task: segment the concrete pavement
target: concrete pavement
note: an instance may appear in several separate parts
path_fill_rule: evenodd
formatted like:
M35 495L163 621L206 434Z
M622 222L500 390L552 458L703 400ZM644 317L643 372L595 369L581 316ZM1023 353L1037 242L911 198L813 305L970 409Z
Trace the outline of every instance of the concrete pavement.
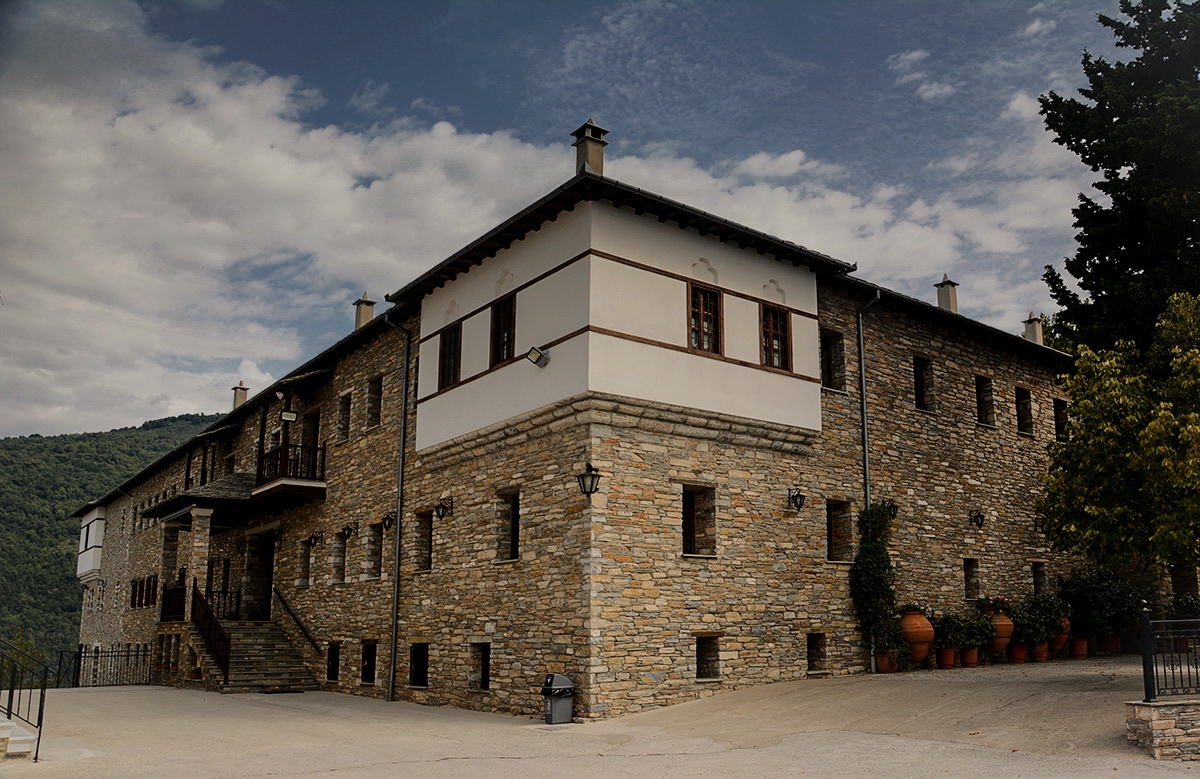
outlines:
M224 695L153 687L95 688L49 692L41 762L0 762L0 779L32 777L165 777L182 778L295 776L380 777L604 777L633 775L663 777L930 777L1138 777L1200 774L1200 765L1154 761L1124 740L1124 701L1141 698L1137 657L811 680L763 686L600 723L548 726L533 720L325 693Z

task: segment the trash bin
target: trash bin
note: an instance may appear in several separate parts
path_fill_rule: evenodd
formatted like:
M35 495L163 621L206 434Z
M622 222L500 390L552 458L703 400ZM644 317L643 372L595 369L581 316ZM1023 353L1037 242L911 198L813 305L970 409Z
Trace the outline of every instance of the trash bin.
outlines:
M545 724L568 724L572 722L573 708L573 697L576 689L570 679L560 674L547 674L541 692L545 701Z

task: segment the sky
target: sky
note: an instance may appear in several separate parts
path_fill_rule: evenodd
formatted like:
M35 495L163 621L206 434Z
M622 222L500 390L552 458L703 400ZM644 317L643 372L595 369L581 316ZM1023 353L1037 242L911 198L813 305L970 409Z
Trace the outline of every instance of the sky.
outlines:
M1074 252L1071 209L1095 177L1044 130L1036 98L1050 90L1072 96L1084 85L1081 53L1120 59L1096 14L1117 15L1116 0L793 0L592 2L471 0L37 0L0 4L0 437L106 430L182 413L228 411L239 380L256 392L344 336L353 328L353 303L364 291L378 301L574 175L570 133L590 117L609 131L604 174L858 265L857 276L931 303L944 273L958 283L960 313L1016 334L1030 311L1054 312L1040 273Z

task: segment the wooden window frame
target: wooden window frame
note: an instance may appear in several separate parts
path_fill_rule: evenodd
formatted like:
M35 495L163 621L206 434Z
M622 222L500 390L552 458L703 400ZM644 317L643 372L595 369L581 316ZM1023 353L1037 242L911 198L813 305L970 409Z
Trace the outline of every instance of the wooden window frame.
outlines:
M792 325L790 312L785 309L765 303L760 303L760 360L763 366L785 371L791 372ZM779 335L781 342L779 349L771 345L775 335ZM775 317L780 317L778 330L770 320ZM778 351L778 365L772 360Z
M1014 404L1016 411L1017 430L1020 435L1031 437L1035 435L1035 426L1033 408L1032 390L1026 387L1018 386L1014 388Z
M687 344L689 351L701 354L724 355L724 345L723 298L721 290L710 286L689 281L688 290L688 307L687 312L688 340ZM703 296L714 295L715 311L712 315L714 330L714 348L703 348L703 342L705 314ZM697 296L700 296L699 322L697 320Z
M992 378L976 374L974 378L974 383L976 403L976 420L978 424L996 428L995 395L995 384Z
M438 390L443 390L458 384L461 380L462 332L461 321L441 331L439 339Z
M845 338L841 331L819 328L819 337L821 384L823 388L839 391L845 391L846 385Z
M497 300L491 307L491 340L490 349L491 355L490 364L491 368L516 359L515 334L515 321L516 317L515 292Z

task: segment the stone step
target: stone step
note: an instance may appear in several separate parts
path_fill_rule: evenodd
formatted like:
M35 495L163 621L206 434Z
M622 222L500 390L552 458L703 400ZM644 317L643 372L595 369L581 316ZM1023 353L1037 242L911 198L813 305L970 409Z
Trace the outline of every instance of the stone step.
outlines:
M36 733L22 723L12 723L0 716L0 738L2 738L4 730L8 729L8 737L7 752L0 756L10 759L26 758L32 755L37 741Z

